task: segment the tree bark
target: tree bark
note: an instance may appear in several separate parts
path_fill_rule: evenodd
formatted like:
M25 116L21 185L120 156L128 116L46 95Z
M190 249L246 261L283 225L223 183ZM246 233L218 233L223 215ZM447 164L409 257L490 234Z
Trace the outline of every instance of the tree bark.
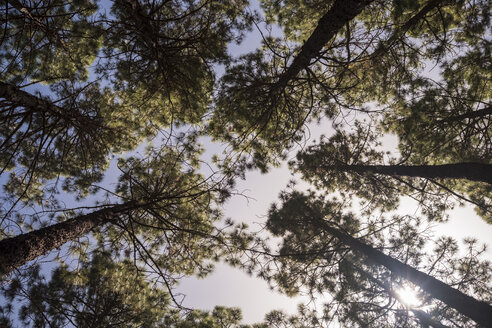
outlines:
M56 105L48 100L36 96L22 90L19 87L0 81L0 99L4 99L9 105L17 107L23 107L29 112L25 115L31 114L43 114L48 113L53 116L64 120L81 129L87 130L91 127L95 129L101 126L97 123L98 117L92 118L81 114L75 110L67 109Z
M331 40L342 27L356 16L368 5L375 0L336 0L331 8L319 21L317 26L311 35L301 48L301 49L285 72L279 78L273 88L283 89L289 81L295 78L301 71L309 66L312 59L316 57L327 43Z
M441 4L448 0L431 0L416 14L409 19L405 24L395 30L386 42L380 44L374 52L370 56L371 59L374 59L383 54L393 45L395 41L404 35L413 27L420 21L431 11L436 8Z
M455 164L432 165L415 165L417 166L402 165L323 165L322 168L328 170L335 170L348 172L380 174L392 176L398 176L417 177L435 179L463 179L488 183L492 185L492 164L476 163L453 163Z
M451 123L464 120L467 119L484 118L488 116L492 116L492 106L488 106L478 110L472 111L458 115L451 116L441 119L437 121L437 124L446 123Z
M64 222L59 223L27 233L10 238L0 240L0 275L5 275L24 264L40 256L48 253L52 250L61 246L69 241L82 236L86 234L96 227L115 220L119 214L126 212L136 207L135 202L131 201L129 202L102 209L91 213L75 217Z
M371 262L381 265L389 269L392 273L410 281L419 287L433 297L441 301L485 327L492 323L492 306L467 295L456 289L410 266L395 259L368 245L361 242L357 239L333 227L323 220L312 220L315 224L330 234L338 239L353 250L361 253L367 257Z
M0 81L0 97L9 101L12 105L25 107L33 112L50 112L58 114L62 114L65 110L54 104L49 101L35 96L29 93L22 90L16 86Z

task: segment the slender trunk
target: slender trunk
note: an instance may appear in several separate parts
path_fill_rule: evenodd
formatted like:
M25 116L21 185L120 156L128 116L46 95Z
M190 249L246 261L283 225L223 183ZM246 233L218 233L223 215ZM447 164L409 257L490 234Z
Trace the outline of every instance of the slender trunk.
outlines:
M409 306L406 306L405 303L398 294L389 286L385 283L376 278L372 275L364 270L352 264L352 268L363 276L367 279L370 280L385 290L392 298L396 299L399 303L403 305L417 317L420 322L424 325L430 326L436 328L450 328L442 324L426 312Z
M458 115L452 116L438 120L436 124L447 123L451 123L468 119L480 118L484 118L487 116L492 116L492 106L488 106L478 110L472 111Z
M319 55L324 46L331 40L344 25L360 13L369 4L374 0L336 0L330 9L319 21L317 26L309 38L302 46L300 51L287 69L279 78L274 88L284 89L289 81L295 78L301 71L309 66L312 59Z
M47 227L0 241L0 275L7 274L22 265L40 256L48 253L52 250L60 247L67 242L86 234L96 227L115 220L119 214L124 213L136 207L135 202L130 201L126 203L117 205L73 218Z
M418 165L414 166L404 165L325 165L321 168L328 170L335 170L349 172L380 174L392 176L400 176L417 177L435 179L463 179L488 183L492 185L492 164L476 163L453 163L455 164L432 165Z
M374 52L370 56L371 59L375 59L386 52L394 43L398 39L404 35L413 27L419 22L431 11L436 8L442 3L448 0L431 0L416 14L409 19L405 24L395 30L386 42L380 44Z
M94 118L80 114L76 109L67 109L56 105L50 101L36 96L22 90L19 87L0 81L0 99L5 99L8 104L17 107L23 107L29 112L36 115L40 115L48 113L50 115L64 120L76 127L87 130L90 126L95 129L101 125L97 123L98 117Z
M5 99L13 105L25 107L33 112L50 112L55 113L59 115L63 113L64 109L57 106L45 99L40 98L22 90L19 87L0 81L0 98Z
M313 222L348 246L353 250L357 251L363 254L372 262L384 266L394 274L410 281L419 287L433 297L441 301L480 324L484 326L489 326L492 321L492 306L467 295L456 289L410 266L395 259L368 245L361 242L355 238L333 227L323 220L313 220Z

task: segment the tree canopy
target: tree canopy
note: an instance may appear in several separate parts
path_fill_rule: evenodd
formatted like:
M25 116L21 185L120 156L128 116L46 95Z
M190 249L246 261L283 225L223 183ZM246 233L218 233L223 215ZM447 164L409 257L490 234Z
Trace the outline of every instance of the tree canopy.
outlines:
M490 322L492 307L488 304L491 296L487 289L490 278L490 263L479 258L484 251L474 240L467 240L466 245L470 250L465 258L457 257L457 243L451 238L442 238L436 241L433 252L427 253L424 248L427 239L426 232L417 218L405 216L359 218L356 214L346 211L343 204L319 196L292 191L281 195L281 206L272 205L266 227L275 235L283 238L278 255L259 272L288 293L296 293L304 286L308 287L311 294L330 292L332 299L328 304L322 318L327 321L331 320L359 326L394 326L403 320L408 321L408 326L424 325L426 320L436 320L445 325L453 324L468 325L468 317L485 326ZM414 318L405 310L405 304L392 294L408 284L419 287L421 295L419 308L427 308L429 312L420 313L414 312ZM479 301L463 293L474 293ZM456 309L460 314L453 314L452 308Z
M0 183L2 187L0 214L0 256L1 302L0 325L35 327L167 327L246 328L334 326L375 327L486 327L492 320L491 270L483 248L473 237L464 241L465 254L451 236L432 239L430 222L445 222L456 206L472 206L484 221L492 224L491 2L483 0L295 0L259 0L257 10L246 0L47 0L0 0ZM219 306L211 311L186 309L173 292L181 276L205 277L220 260L254 273L288 296L306 291L315 303L328 299L321 311L303 305L295 316L275 310L253 326L242 325L240 309ZM280 196L280 204L273 203L260 233L224 217L223 204L238 193L234 186L251 169L265 173L288 160L291 172L308 185L308 190L295 189L290 183ZM261 35L261 43L239 55L230 51L254 30ZM406 304L399 291L416 286L421 305ZM308 147L311 128L324 129L321 138ZM204 151L219 145L224 152L211 156ZM402 213L402 203L416 205L413 213Z

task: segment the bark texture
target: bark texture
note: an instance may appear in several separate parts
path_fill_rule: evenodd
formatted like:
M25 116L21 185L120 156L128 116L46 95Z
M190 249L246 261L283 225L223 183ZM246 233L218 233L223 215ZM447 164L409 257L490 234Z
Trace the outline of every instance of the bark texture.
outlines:
M92 117L79 113L77 110L69 108L64 108L56 105L50 101L36 96L22 90L16 86L0 81L0 99L5 99L5 103L1 107L24 107L26 111L21 114L25 116L32 115L42 115L49 114L49 116L64 120L75 127L86 130L91 130L87 128L97 128L101 125L98 123L99 117Z
M55 105L49 101L35 96L29 93L24 91L17 87L13 85L0 81L0 97L9 101L12 105L25 107L33 112L48 112L55 113L59 115L63 113L64 109L59 107Z
M485 327L489 326L492 321L492 306L467 295L456 289L406 264L395 259L368 245L361 242L357 239L348 235L333 227L323 220L318 220L313 222L348 246L353 250L360 252L364 255L372 262L384 266L394 274L404 278L412 282L433 297L441 301Z
M476 163L453 163L455 164L431 165L418 165L414 166L400 165L327 165L322 167L327 170L336 170L350 172L380 174L392 176L400 176L417 177L435 179L464 179L492 184L492 164Z
M330 9L319 21L317 26L306 42L302 46L300 51L287 69L279 78L274 88L283 89L289 81L295 78L301 71L309 66L312 59L319 55L324 46L328 43L346 23L350 21L356 16L368 5L375 0L336 0Z
M117 205L73 218L66 221L0 241L0 275L7 274L24 264L40 256L48 253L52 250L61 246L69 241L82 236L86 234L96 227L112 221L116 220L119 214L126 212L134 207L134 202L130 202Z

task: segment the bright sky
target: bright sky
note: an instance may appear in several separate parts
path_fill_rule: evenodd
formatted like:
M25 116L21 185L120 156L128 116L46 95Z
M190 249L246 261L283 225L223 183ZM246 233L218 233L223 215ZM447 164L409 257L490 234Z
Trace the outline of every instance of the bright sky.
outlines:
M298 303L307 301L307 297L290 298L269 289L266 282L223 264L218 264L215 271L205 279L185 278L181 281L177 291L186 295L183 305L189 307L210 310L217 305L240 307L242 311L244 323L253 323L262 321L266 313L272 310L282 310L292 314L296 313ZM243 191L250 199L235 195L227 204L225 208L225 215L231 218L236 222L247 222L254 230L258 230L261 224L266 222L265 216L271 203L276 201L279 194L293 177L285 162L283 166L272 170L267 175L255 171L247 174L245 181L240 181L237 186L238 191ZM474 237L483 243L492 240L492 225L487 224L475 214L471 206L458 208L450 212L450 219L447 223L435 224L434 233L436 238L440 236L451 236L460 241L467 237ZM235 55L245 53L258 47L261 37L257 31L252 31L240 46L230 46L230 52ZM319 126L310 126L311 137L309 143L315 139L319 140L321 134L330 134L331 129L330 125L325 123ZM401 211L407 214L415 212L416 207L411 201L401 203ZM389 137L386 146L388 150L395 151L396 141ZM487 252L487 258L492 261L492 252L489 248ZM251 1L253 8L259 9L257 1ZM206 148L218 149L216 145L206 144ZM296 151L291 151L290 158L295 157Z
M217 305L240 307L243 314L244 323L252 323L262 321L265 314L272 310L282 310L292 314L296 313L298 303L308 300L299 298L293 299L270 290L266 282L223 264L219 264L211 275L204 279L190 278L182 279L177 291L186 295L183 305L189 307L210 310ZM248 173L245 181L238 182L237 189L252 198L248 200L240 196L234 196L227 204L224 209L226 216L231 218L236 222L242 221L248 223L254 230L258 230L261 223L267 222L265 216L271 203L276 201L279 193L293 177L285 164L281 167L273 170L267 174L262 174L257 171ZM472 207L468 206L463 208L458 208L450 212L450 219L447 223L435 224L434 231L435 236L451 236L460 241L467 237L473 237L484 243L490 241L492 237L492 226L486 223L474 213ZM415 205L408 201L401 204L401 212L407 214L415 212ZM311 129L315 137L322 132L323 126ZM489 248L487 252L487 258L492 261L492 252ZM294 151L292 157L296 155Z
M294 314L299 303L307 298L298 298L293 299L270 290L266 282L223 264L218 264L215 271L205 279L187 278L182 279L177 291L186 295L183 305L189 307L207 310L211 310L217 305L238 307L242 310L244 323L252 323L262 321L265 314L274 309L281 309L288 313ZM247 222L253 230L259 230L261 224L266 222L265 216L271 203L277 200L279 192L284 189L289 180L293 178L285 163L281 168L272 169L269 174L262 174L256 171L247 173L245 181L239 181L236 188L249 198L238 196L232 197L225 206L225 216L231 218L236 222ZM436 236L446 235L461 240L466 237L473 237L483 242L492 240L492 225L488 225L474 213L471 207L454 209L451 213L449 222L442 224L436 224L434 230ZM253 50L259 45L260 36L258 32L254 30L240 46L230 46L231 54L237 55ZM330 134L331 129L328 125L312 126L310 144L313 139L319 139L320 134ZM402 209L408 213L412 213L416 210L414 204L407 202L402 204ZM206 147L209 151L220 148L207 142ZM112 177L116 177L117 172L113 170L107 174ZM252 1L252 8L259 8L257 1ZM487 256L492 261L492 253L489 249ZM296 152L292 151L289 156L293 158Z

